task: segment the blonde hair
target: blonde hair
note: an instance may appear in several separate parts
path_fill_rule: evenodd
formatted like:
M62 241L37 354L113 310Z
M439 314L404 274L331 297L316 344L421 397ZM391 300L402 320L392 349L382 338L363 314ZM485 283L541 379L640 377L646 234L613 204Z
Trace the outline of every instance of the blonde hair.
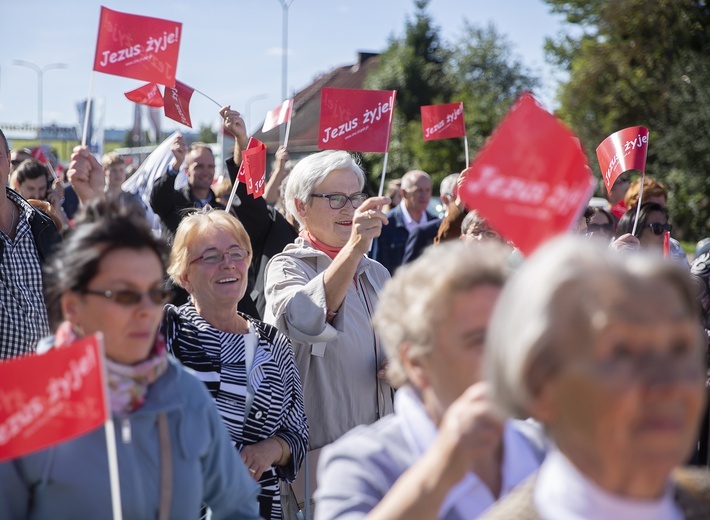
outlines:
M249 237L240 221L223 210L216 210L208 206L203 209L186 216L178 226L174 239L171 252L169 265L167 272L173 282L182 287L181 277L186 273L189 263L188 259L190 246L198 235L209 228L218 228L231 234L239 246L248 251L247 264L251 263L253 253Z
M118 153L114 152L109 152L104 154L102 158L102 167L104 170L112 168L123 165L125 165L125 160Z

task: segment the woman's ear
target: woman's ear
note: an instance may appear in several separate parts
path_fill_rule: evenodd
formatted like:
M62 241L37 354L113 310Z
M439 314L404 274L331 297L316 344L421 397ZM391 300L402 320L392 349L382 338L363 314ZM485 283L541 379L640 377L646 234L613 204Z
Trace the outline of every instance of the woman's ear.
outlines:
M306 206L304 202L298 199L294 199L295 206L299 216L303 217L305 214L306 210Z
M67 291L60 296L60 303L63 319L71 322L72 323L76 323L78 316L78 308L80 304L78 293Z
M192 286L189 280L189 277L187 271L186 271L179 277L179 281L182 288L186 290L188 293L192 294Z
M420 390L427 388L430 384L426 369L423 363L423 356L418 356L414 357L410 356L411 344L405 341L400 347L400 359L408 380L415 387Z

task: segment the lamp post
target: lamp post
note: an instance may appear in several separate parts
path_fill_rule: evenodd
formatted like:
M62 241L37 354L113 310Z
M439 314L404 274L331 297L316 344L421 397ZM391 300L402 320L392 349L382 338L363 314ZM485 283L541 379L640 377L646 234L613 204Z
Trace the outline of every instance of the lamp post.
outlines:
M54 63L43 66L45 67L40 67L34 63L22 60L13 60L13 65L23 66L31 69L36 72L38 80L38 112L37 116L38 124L37 136L39 145L42 146L42 138L41 133L43 121L42 114L43 116L43 76L46 71L53 69L64 69L68 68L68 65L64 63Z
M288 60L287 56L288 40L288 10L293 1L294 0L278 0L282 7L282 97L281 102L285 101L288 97L287 86L287 70ZM280 142L283 142L285 130L283 124L280 127Z

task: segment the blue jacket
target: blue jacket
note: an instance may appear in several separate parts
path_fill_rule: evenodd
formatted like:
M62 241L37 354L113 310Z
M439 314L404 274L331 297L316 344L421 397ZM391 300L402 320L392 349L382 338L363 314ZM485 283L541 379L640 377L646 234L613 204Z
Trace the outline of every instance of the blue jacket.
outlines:
M377 261L386 267L391 275L402 264L409 233L406 227L401 207L398 205L387 213L388 220L388 224L382 228L381 235L374 241L372 251L370 257ZM438 218L426 211L427 222Z
M156 519L160 496L160 455L157 419L159 412L167 412L172 456L173 484L170 519L199 519L201 503L205 502L212 510L214 519L259 519L256 496L260 489L250 476L233 445L212 401L203 384L172 360L165 373L149 388L144 405L124 419L114 416L122 509L124 518L133 520ZM0 517L4 520L26 519L31 520L112 519L109 472L104 427L91 433L27 456L0 464Z

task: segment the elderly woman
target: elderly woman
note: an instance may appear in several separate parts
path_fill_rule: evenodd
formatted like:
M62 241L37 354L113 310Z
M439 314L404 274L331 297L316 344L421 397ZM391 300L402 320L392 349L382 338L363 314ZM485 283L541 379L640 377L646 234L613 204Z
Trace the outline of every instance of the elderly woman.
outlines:
M214 518L259 518L256 497L259 490L233 448L226 430L202 383L167 355L164 340L157 332L167 295L163 288L167 246L155 240L146 224L132 219L112 205L100 204L91 207L87 218L70 235L56 256L50 273L53 302L59 302L64 318L55 335L42 343L37 352L66 346L80 336L103 332L110 406L116 428L116 446L123 518L198 518L202 502L212 508ZM112 508L105 432L101 429L39 452L0 464L0 517L5 520L24 519L111 519ZM162 480L165 473L173 475L172 479Z
M248 267L252 257L250 240L239 221L224 211L210 209L187 216L182 220L175 235L168 272L174 282L187 290L191 300L180 308L168 304L162 327L170 351L186 366L193 369L211 393L235 444L252 475L261 485L259 500L261 516L268 519L280 519L282 515L278 479L289 481L294 479L304 457L308 437L301 385L289 341L273 327L237 311L237 306L246 291Z
M462 222L460 237L462 241L467 244L476 244L485 241L493 240L503 242L501 235L490 227L486 219L481 216L476 210L472 210L467 213Z
M280 254L273 257L267 267L265 289L267 305L265 318L291 339L303 386L310 433L310 450L318 449L332 442L357 425L371 423L391 412L393 392L380 372L383 368L384 354L371 323L379 292L389 277L387 270L380 264L366 257L372 240L378 236L387 219L380 207L390 199L383 197L368 198L362 191L365 179L362 170L348 153L340 151L326 151L304 158L293 169L286 186L285 201L289 212L297 218L302 227L300 236Z
M509 414L539 419L558 447L547 457L537 475L485 514L484 519L690 519L710 518L709 474L676 469L687 460L697 438L697 428L704 401L704 366L701 355L702 337L696 309L696 295L686 273L676 265L647 255L618 255L591 241L568 237L549 244L533 255L503 290L490 324L486 350L486 366L494 402Z
M359 518L406 519L415 518L467 519L476 517L537 469L544 455L542 438L531 425L517 421L502 422L488 401L486 385L480 379L484 340L489 319L507 274L506 261L510 249L500 244L481 244L471 248L457 241L429 249L418 260L399 269L383 291L375 318L375 328L381 335L389 360L388 379L400 387L395 396L395 413L372 425L359 427L326 448L320 459L316 519Z

